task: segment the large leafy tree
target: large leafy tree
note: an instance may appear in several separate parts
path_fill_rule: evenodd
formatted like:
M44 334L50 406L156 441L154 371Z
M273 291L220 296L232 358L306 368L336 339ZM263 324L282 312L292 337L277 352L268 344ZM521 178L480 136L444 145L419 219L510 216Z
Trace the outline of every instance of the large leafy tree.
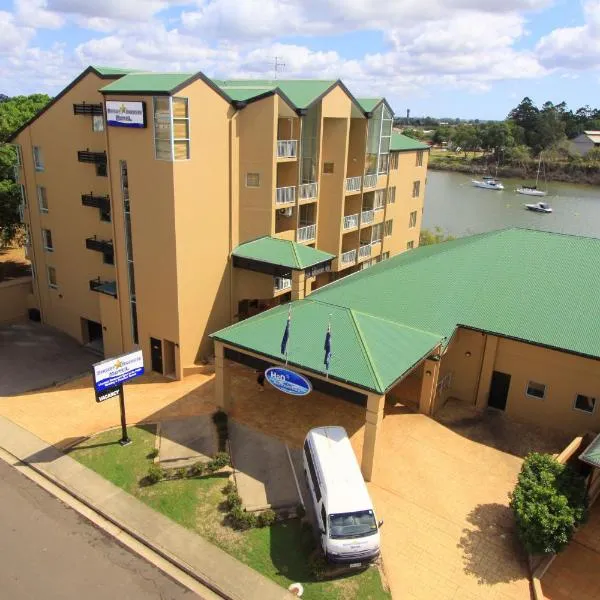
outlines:
M29 96L18 96L11 98L4 96L0 97L0 245L6 245L11 243L19 228L18 206L20 201L20 194L18 186L14 183L14 167L16 156L14 148L6 143L11 134L39 111L50 101L50 97L44 94L34 94Z

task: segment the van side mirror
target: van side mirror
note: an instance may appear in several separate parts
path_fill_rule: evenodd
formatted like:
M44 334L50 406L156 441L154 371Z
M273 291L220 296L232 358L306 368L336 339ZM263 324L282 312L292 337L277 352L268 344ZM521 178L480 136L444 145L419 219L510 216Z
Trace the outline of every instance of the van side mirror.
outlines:
M383 526L384 522L385 521L381 520L378 522L378 526L379 528Z

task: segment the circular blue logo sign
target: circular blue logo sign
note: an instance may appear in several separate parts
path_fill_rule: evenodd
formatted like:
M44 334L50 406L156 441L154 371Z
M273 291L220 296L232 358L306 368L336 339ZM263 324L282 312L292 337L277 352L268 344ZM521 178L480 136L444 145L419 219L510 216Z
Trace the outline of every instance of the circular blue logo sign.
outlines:
M312 390L312 386L309 380L300 374L285 368L277 367L270 367L265 372L265 377L272 386L281 391L290 395L301 396L309 394Z

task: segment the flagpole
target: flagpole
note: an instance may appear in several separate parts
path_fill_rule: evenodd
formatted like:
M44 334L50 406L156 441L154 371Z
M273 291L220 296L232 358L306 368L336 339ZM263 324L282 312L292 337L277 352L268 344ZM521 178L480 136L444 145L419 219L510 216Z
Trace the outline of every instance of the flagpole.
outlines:
M288 308L288 333L289 331L289 327L291 323L291 302ZM285 355L285 364L287 367L288 363L288 349L287 344L286 342Z
M325 343L325 352L326 380L329 376L329 366L331 358L331 313L328 316L328 325Z

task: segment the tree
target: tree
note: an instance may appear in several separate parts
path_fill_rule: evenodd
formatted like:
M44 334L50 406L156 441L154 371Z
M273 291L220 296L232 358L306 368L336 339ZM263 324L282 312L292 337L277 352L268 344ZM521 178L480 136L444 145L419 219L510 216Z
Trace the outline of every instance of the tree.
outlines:
M481 127L481 145L483 149L493 152L495 158L498 160L501 152L514 145L515 143L511 128L505 121L501 123L494 123Z
M456 238L453 236L444 234L443 230L440 226L435 226L433 231L426 229L421 229L419 243L420 246L429 245L450 241Z
M6 142L9 136L22 125L41 110L52 98L44 94L34 94L29 96L17 96L0 103L0 143Z
M550 455L531 452L525 459L515 488L511 496L510 504L515 517L518 535L529 554L557 553L566 547L578 526L586 519L587 507L586 487L584 478L569 467L560 463Z
M454 129L451 135L451 140L454 146L458 148L459 147L464 151L466 156L468 151L476 151L480 146L481 142L477 128L471 125L460 124Z

